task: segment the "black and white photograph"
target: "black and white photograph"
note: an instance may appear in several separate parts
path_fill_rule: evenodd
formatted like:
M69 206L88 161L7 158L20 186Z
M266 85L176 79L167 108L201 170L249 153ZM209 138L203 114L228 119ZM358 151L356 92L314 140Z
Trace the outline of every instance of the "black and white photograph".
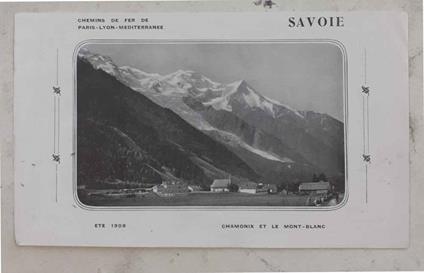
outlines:
M90 206L285 206L289 207L308 206L336 206L344 199L345 191L344 91L343 86L344 63L342 50L332 42L221 43L88 43L79 48L76 63L77 109L77 195L81 203Z

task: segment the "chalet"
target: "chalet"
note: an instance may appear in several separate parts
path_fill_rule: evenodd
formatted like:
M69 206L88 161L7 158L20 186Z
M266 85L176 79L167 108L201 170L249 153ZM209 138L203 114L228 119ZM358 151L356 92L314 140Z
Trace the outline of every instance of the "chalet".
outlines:
M258 184L253 182L243 182L238 185L239 187L239 192L243 193L256 194L258 191Z
M215 179L211 185L210 188L212 193L213 192L227 192L229 191L228 187L231 183L231 178L227 178L229 179Z
M328 182L321 181L317 182L309 182L301 183L299 186L299 191L300 193L315 194L326 194L330 191L331 187L331 184Z
M160 196L166 197L173 196L181 194L185 194L189 192L189 188L188 188L187 184L177 181L163 181L162 184L154 186L152 190L152 191Z
M183 182L172 174L172 170L170 168L162 167L162 172L153 167L148 164L144 164L150 168L160 176L163 182L159 185L152 186L152 191L158 195L162 197L166 197L184 194L187 194L189 191L187 183Z

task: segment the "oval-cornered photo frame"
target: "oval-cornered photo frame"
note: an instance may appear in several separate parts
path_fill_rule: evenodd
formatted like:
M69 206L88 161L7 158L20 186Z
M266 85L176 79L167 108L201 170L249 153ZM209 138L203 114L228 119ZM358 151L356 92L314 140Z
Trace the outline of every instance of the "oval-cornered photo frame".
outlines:
M74 134L73 139L74 151L76 155L73 162L73 188L74 198L77 205L82 208L88 210L164 210L168 211L177 210L232 211L330 211L340 209L347 203L349 194L348 185L347 139L348 127L348 68L346 47L340 41L331 39L296 39L282 40L277 39L269 40L132 40L122 40L108 39L102 40L94 39L83 41L76 46L73 57L74 73ZM78 165L78 142L77 138L78 122L77 112L78 106L77 101L77 90L78 86L77 77L77 68L78 54L83 46L96 44L107 45L147 45L177 44L175 45L189 44L193 45L200 44L214 45L225 44L244 44L250 44L328 44L334 46L342 53L342 75L343 97L342 101L343 105L343 145L344 167L344 192L342 200L333 206L285 206L281 205L265 206L234 206L230 205L226 206L207 205L209 206L193 205L172 205L162 206L146 205L148 206L132 205L124 206L120 205L114 206L88 205L81 201L78 192L78 175L77 171Z

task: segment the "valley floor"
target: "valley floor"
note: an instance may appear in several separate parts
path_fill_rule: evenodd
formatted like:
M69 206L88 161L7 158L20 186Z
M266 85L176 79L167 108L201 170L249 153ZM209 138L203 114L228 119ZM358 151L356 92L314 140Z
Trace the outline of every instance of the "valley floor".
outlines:
M276 194L257 194L235 193L222 193L200 192L188 193L183 195L179 195L167 197L161 197L154 193L149 192L149 193L138 194L130 197L116 196L112 197L106 196L90 196L85 197L80 196L80 200L83 204L91 206L307 206L310 200L308 200L308 196L291 194L290 195Z

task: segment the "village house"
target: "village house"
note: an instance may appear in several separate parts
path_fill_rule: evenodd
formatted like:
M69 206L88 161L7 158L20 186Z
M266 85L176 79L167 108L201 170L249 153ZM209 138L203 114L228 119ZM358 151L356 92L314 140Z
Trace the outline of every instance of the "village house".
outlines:
M253 182L243 182L238 185L239 187L239 192L243 193L256 194L258 191L258 184Z
M327 194L331 189L331 184L328 182L322 181L318 181L320 182L309 182L301 183L299 186L299 191L300 193L313 194Z
M256 193L277 193L277 186L273 184L268 184L260 183L257 185L257 189Z
M211 192L229 192L229 188L228 187L231 183L231 177L227 179L215 179L211 185L210 188Z
M177 181L163 181L162 184L154 186L152 190L153 190L153 192L163 197L175 196L175 195L188 193L189 191L187 184Z

